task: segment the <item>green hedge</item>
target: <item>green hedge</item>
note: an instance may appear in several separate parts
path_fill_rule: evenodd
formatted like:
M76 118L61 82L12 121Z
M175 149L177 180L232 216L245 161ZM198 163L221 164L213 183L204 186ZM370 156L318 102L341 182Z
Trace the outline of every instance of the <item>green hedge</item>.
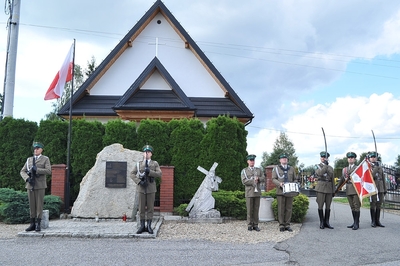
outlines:
M72 124L70 179L70 205L74 202L79 192L81 180L93 166L97 155L104 147L113 143L121 143L125 148L139 150L146 144L152 145L154 149L153 159L158 161L160 165L174 165L174 206L178 206L182 203L188 203L194 195L206 175L196 169L199 165L208 171L215 161L219 164L215 173L222 178L221 189L231 191L242 190L242 185L240 181L240 170L246 167L247 145L246 139L247 133L243 124L236 119L225 116L219 116L208 121L206 126L198 118L174 120L167 122L147 119L140 121L140 125L136 128L136 122L127 122L116 119L103 124L98 121L91 121L84 119L74 120ZM43 154L49 157L51 164L67 164L68 121L52 120L41 121L39 126L33 122L8 117L0 121L0 159L0 187L24 191L25 184L19 173L28 156L32 156L32 144L33 140L42 142L45 146ZM52 177L48 176L48 187L45 194L50 194L51 182Z

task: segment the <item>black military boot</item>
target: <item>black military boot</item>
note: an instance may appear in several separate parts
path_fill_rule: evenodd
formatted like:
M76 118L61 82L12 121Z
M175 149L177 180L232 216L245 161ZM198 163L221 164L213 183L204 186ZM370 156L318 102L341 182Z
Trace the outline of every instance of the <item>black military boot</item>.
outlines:
M35 230L36 232L40 232L41 230L41 218L37 218L37 221Z
M355 211L352 211L353 220L353 224L346 227L349 228L353 228L355 224Z
M151 227L152 220L150 219L148 220L147 221L147 230L149 234L153 234L153 231Z
M355 230L359 229L359 225L360 211L355 211L355 220L354 225L352 229Z
M324 229L324 222L323 211L322 209L318 209L318 211L320 222L320 229Z
M330 229L334 229L335 228L331 226L329 222L330 216L330 211L332 210L325 209L325 215L324 226Z
M382 210L377 208L376 211L376 219L375 217L376 226L382 227L386 227L380 223L380 211Z
M31 218L30 221L30 225L29 227L24 230L27 231L27 232L35 230L35 218Z
M371 221L371 225L372 227L376 227L376 218L375 220L376 216L376 212L375 209L370 209Z
M136 233L136 234L140 234L145 231L145 220L140 220L140 227Z

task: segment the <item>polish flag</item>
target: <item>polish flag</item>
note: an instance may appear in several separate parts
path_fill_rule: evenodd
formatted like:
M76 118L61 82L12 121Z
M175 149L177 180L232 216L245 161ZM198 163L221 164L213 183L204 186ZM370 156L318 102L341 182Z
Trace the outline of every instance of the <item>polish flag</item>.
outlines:
M377 194L378 190L377 190L370 168L370 164L365 158L351 175L352 183L355 188L360 199L361 204L363 198L371 196Z
M45 95L44 100L50 100L59 98L62 96L64 89L66 83L72 80L73 60L73 52L74 44L72 44L68 54L64 61L64 62L61 68L56 75L53 81L47 91Z

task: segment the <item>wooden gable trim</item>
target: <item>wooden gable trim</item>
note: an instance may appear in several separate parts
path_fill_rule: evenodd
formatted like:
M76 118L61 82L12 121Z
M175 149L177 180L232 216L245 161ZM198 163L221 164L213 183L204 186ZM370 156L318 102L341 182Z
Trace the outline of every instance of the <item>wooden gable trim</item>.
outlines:
M144 119L156 119L168 122L169 121L173 119L192 118L194 117L195 113L194 111L176 111L156 110L116 110L116 112L120 118L124 120L135 121L140 121Z

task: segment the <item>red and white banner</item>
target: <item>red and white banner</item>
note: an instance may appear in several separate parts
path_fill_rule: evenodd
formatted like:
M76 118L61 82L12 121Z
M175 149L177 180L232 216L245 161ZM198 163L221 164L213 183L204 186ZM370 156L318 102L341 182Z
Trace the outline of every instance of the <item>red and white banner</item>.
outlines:
M362 199L376 194L378 193L378 191L373 178L371 171L369 162L368 162L365 158L353 172L351 175L352 182L354 187L357 192L360 199L361 205L362 203Z
M64 61L64 62L61 68L56 75L53 81L47 91L45 95L44 100L50 100L59 98L62 96L64 89L66 83L72 80L73 60L73 56L74 44L72 44L68 54Z

